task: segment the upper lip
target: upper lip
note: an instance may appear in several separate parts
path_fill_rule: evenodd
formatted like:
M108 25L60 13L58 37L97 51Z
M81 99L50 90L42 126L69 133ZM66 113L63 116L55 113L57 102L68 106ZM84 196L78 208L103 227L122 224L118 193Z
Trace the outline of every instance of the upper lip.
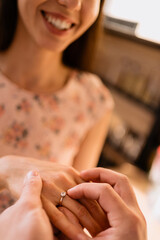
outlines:
M67 23L74 24L74 25L77 24L77 23L66 16L63 15L59 13L51 12L46 11L42 10L42 13L51 15L51 16L55 18L60 19L63 21L66 21Z

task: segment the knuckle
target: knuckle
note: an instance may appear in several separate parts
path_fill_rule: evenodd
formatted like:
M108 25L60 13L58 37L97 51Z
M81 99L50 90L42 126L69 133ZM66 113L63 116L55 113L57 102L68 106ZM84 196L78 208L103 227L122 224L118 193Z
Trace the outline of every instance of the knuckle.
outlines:
M75 178L78 176L79 176L79 172L71 166L70 165L67 169L67 174L68 172L69 176L71 176Z
M48 197L55 194L57 192L57 188L54 182L52 182L49 180L50 181L46 180L43 180L42 193L45 195L43 196L48 196Z
M74 171L73 167L69 166L67 169L67 171L69 174L73 174L74 172Z
M27 210L25 211L30 211L34 209L35 209L36 206L34 202L29 199L23 200L23 203L21 204L21 208Z
M140 217L137 213L138 212L133 212L131 209L128 215L129 216L128 219L129 220L128 223L131 229L136 229L140 227L138 226L140 226L142 221Z
M67 173L67 174L73 178L74 179L76 179L77 176L79 176L79 174L77 170L70 166L69 168L68 166Z
M60 173L56 174L56 180L58 181L65 182L67 179L66 174L63 172L58 172Z
M119 182L122 184L126 184L124 185L129 184L129 180L127 176L122 174L119 174Z
M43 179L43 189L47 187L48 189L49 187L49 189L54 187L54 183L50 180L47 179Z
M65 172L60 172L55 175L57 176L54 176L55 181L56 183L60 183L63 184L63 188L65 186L67 186L67 188L69 188L73 186L75 186L75 182L73 177L72 174L69 174Z
M43 219L44 217L43 211L39 211L41 210L38 208L32 208L34 209L29 209L31 210L27 211L27 216L25 216L29 218L33 221L36 222L38 218L39 221L39 219Z
M109 192L107 191L112 191L113 189L111 185L107 183L104 183L103 186L103 190Z

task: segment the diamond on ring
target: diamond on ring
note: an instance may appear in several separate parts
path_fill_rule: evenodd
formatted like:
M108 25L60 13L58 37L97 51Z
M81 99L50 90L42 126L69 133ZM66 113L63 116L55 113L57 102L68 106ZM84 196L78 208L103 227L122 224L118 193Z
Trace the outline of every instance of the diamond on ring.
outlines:
M65 192L61 192L60 196L61 196L59 203L59 206L63 206L62 205L63 200L67 193Z
M61 197L65 198L64 197L66 196L66 192L61 192Z

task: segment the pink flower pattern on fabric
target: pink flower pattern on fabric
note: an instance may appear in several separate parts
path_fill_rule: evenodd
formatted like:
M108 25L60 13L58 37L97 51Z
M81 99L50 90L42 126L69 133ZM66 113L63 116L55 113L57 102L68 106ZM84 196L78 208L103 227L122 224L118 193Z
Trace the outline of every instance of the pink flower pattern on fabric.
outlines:
M44 126L45 126L55 133L57 134L64 128L65 122L63 118L58 116L56 116L52 118L47 120L45 118L44 122Z
M31 105L30 102L25 99L21 99L23 100L20 102L21 103L17 105L17 110L27 112L25 113L29 113L31 109Z
M4 131L3 138L3 139L6 144L10 144L16 148L18 147L23 148L27 147L27 141L26 139L28 132L24 125L24 123L20 123L14 122Z

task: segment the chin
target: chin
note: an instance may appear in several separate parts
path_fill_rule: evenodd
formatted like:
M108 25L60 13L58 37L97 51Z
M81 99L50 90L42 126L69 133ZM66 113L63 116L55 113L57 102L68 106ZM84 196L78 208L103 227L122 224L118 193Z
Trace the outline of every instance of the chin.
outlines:
M58 52L62 52L72 43L68 43L63 41L54 41L43 38L39 39L35 39L35 41L38 47L44 50L45 49L49 51Z
M61 44L57 43L59 44L54 43L50 43L45 41L39 41L41 42L37 42L37 46L42 49L45 50L53 52L61 53L66 49L68 45Z

